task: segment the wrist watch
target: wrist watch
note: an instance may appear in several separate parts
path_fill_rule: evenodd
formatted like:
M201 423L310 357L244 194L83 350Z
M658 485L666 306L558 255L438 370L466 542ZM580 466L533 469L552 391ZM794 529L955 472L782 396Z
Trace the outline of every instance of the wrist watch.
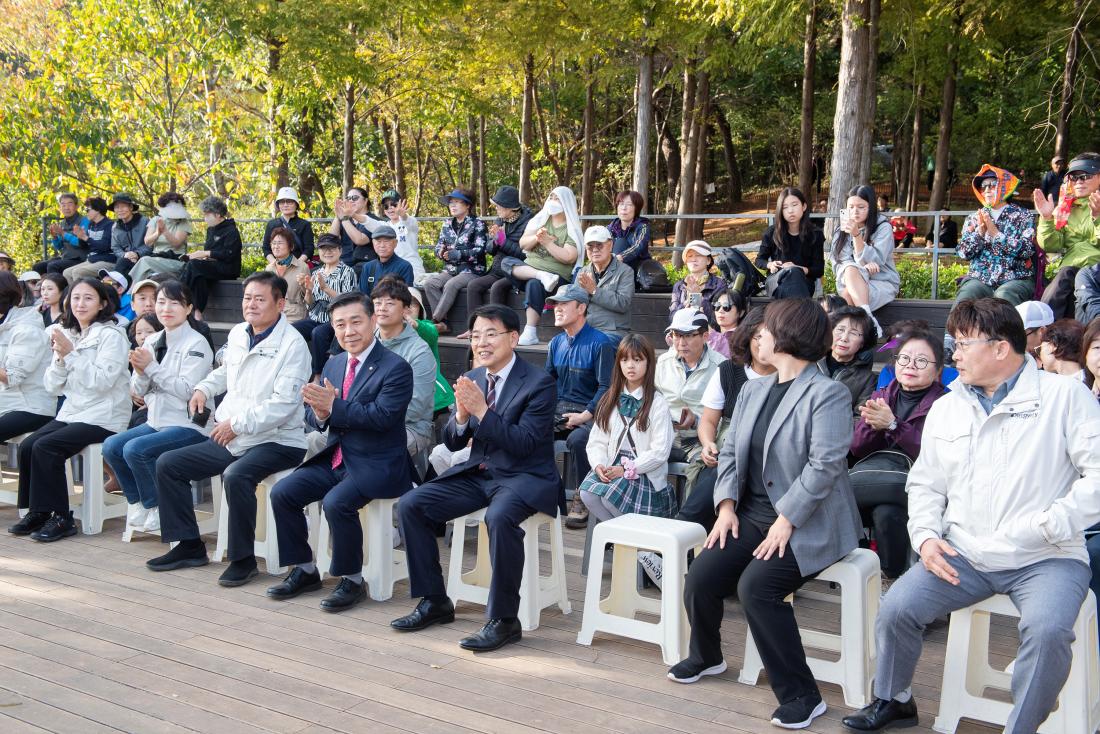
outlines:
M898 425L896 418L889 424L886 430L889 432L893 432L897 429Z

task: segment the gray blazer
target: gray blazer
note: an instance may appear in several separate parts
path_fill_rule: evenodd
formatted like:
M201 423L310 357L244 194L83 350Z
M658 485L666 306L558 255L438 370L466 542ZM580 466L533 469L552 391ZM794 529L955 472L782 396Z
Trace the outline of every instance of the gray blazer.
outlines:
M824 375L811 362L795 380L778 406L765 438L762 476L774 508L795 526L789 544L804 575L814 575L843 557L857 546L862 526L848 476L847 456L852 438L851 397L847 388ZM738 503L747 488L747 466L752 430L770 389L778 379L773 376L748 381L741 389L719 458L718 474L714 491L714 506L727 498Z

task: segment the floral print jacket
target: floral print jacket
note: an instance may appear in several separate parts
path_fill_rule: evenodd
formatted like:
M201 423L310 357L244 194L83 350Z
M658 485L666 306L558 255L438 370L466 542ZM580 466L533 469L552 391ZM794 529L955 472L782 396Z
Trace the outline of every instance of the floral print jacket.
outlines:
M467 216L460 224L454 217L444 224L435 248L435 253L444 263L444 270L451 275L469 272L479 275L486 273L487 227L483 221L473 216Z
M1034 214L1014 204L1007 204L994 220L999 233L996 237L989 237L981 227L978 212L970 214L966 220L957 250L958 256L971 262L966 278L978 280L994 288L1012 280L1031 279L1035 278L1036 228Z

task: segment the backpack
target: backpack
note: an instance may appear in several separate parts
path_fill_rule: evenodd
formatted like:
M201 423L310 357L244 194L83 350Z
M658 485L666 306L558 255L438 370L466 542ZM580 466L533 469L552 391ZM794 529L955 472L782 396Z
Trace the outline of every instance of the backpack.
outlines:
M721 258L716 259L716 265L721 275L729 285L728 290L741 293L744 297L749 298L758 294L761 290L765 279L760 272L752 263L745 254L731 246Z
M635 292L650 293L671 293L672 285L669 281L664 267L658 262L652 259L645 259L636 263L635 278Z

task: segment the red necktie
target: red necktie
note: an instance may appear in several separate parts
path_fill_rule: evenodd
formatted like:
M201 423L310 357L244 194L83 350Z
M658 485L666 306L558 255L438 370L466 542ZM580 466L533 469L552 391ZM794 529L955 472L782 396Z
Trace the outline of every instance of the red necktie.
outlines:
M356 369L359 363L357 357L350 357L348 364L348 369L342 385L341 397L346 399L349 391L355 379L356 373ZM332 469L338 468L342 463L342 447L338 444L332 458Z

